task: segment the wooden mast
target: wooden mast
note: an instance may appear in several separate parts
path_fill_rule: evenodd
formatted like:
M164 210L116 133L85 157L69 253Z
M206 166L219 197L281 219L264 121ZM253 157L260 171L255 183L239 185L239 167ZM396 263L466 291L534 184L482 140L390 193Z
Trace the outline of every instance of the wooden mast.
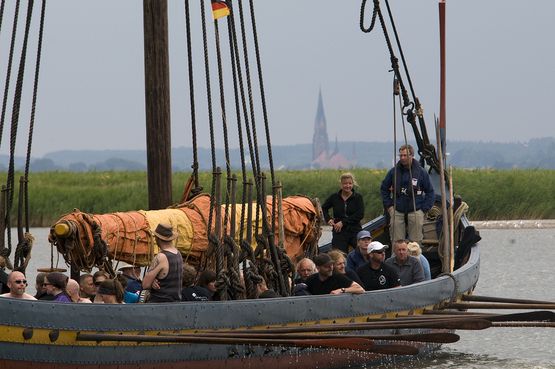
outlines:
M171 137L169 68L167 0L143 0L144 28L144 51L145 85L146 132L147 148L148 205L150 210L165 208L172 204Z
M446 44L445 43L445 7L446 5L445 0L440 0L438 5L439 9L440 47L440 106L439 121L441 141L443 156L440 160L445 160L446 148L446 88L445 83L446 77L445 72L446 68L445 51Z

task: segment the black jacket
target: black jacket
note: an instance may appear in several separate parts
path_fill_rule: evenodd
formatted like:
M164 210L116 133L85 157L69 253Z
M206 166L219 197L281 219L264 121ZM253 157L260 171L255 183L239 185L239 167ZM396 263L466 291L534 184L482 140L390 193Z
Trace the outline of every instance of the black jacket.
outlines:
M353 190L352 194L345 202L341 196L341 190L329 196L322 206L324 216L326 223L333 217L329 216L329 209L333 208L333 216L335 222L341 221L343 224L343 230L350 232L357 232L361 230L361 225L360 223L364 215L364 204L362 196Z

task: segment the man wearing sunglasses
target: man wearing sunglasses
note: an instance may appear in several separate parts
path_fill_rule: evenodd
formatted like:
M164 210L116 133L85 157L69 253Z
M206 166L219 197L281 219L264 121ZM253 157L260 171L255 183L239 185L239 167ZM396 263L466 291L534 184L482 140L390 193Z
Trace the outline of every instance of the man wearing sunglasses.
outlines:
M24 274L18 271L12 271L9 275L7 284L11 292L0 295L0 297L17 298L21 299L36 300L36 298L31 295L26 293L25 290L27 286L27 281Z
M357 269L356 271L360 278L364 288L367 291L396 287L400 286L400 279L396 270L392 267L384 263L385 255L385 250L389 247L377 241L369 243L367 250L369 257L369 261Z

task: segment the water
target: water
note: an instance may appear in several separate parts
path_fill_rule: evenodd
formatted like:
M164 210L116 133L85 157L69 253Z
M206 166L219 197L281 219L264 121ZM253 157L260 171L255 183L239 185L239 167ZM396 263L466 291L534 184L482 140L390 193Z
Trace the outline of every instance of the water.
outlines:
M555 256L555 228L543 229L482 229L480 278L475 294L489 296L521 298L555 301L555 275L553 271ZM483 331L458 331L461 337L459 342L443 346L442 350L430 357L386 366L390 369L412 368L417 369L431 368L454 369L555 369L555 328L491 328ZM47 240L48 228L36 228L31 230L36 239L33 251L33 257L27 270L27 277L30 282L28 292L34 294L34 281L37 267L50 267L50 246ZM505 313L517 312L504 310L494 312ZM62 258L60 266L65 266Z

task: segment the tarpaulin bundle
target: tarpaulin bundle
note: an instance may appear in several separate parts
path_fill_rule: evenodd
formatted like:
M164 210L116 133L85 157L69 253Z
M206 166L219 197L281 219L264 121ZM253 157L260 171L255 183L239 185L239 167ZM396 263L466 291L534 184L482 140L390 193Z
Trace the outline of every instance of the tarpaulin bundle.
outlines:
M61 218L52 226L49 238L67 262L71 262L82 270L89 270L94 266L101 265L105 257L140 266L147 266L158 251L154 238L153 231L159 223L170 223L179 235L176 242L177 247L187 261L194 265L198 264L208 248L207 224L210 210L210 195L202 194L175 208L147 211L143 210L105 214L86 214L77 209ZM284 217L284 247L289 257L294 260L304 255L304 250L314 245L318 240L319 220L319 211L309 198L301 196L283 198L282 204ZM255 224L257 206L253 203L252 226L254 231L261 232L262 226ZM241 205L236 205L236 229L239 230L241 223ZM270 196L266 198L267 213L271 214L272 201ZM236 241L239 242L241 231L236 231ZM256 247L256 241L253 237L252 248ZM228 221L226 229L230 229ZM279 235L276 231L276 241ZM246 220L242 225L246 227Z

